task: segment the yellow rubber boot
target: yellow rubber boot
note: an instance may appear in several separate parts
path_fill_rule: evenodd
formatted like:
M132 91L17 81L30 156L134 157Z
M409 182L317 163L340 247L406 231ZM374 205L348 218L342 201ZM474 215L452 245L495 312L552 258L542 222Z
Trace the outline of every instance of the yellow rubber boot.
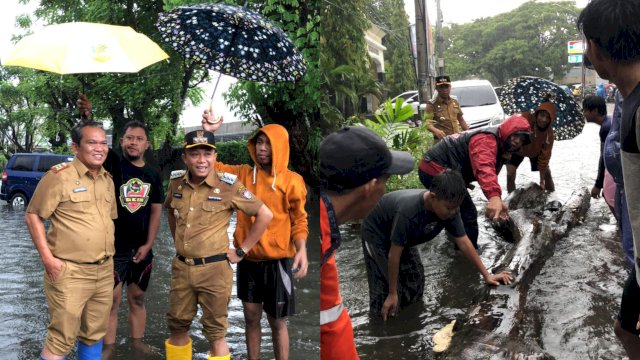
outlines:
M190 338L188 344L181 346L170 344L168 338L165 342L166 354L166 360L192 360L192 341Z
M214 356L210 354L208 358L208 360L230 360L230 352L229 354L220 356Z

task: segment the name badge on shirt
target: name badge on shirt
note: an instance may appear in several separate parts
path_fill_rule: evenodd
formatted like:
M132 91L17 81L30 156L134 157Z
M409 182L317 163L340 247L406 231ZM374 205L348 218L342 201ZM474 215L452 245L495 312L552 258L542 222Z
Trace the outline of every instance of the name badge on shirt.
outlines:
M174 192L173 195L174 198L182 198L182 194L180 193L178 193Z
M215 201L222 201L222 198L220 197L212 196L208 196L208 200Z
M87 188L85 187L81 187L73 189L74 194L75 193L86 192L87 190Z

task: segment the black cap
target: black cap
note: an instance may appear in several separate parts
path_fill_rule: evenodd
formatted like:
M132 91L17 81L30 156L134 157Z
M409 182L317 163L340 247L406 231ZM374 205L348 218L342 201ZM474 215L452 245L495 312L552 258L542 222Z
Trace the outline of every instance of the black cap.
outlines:
M435 84L436 86L443 85L450 85L451 83L450 77L445 75L440 75L442 76L437 76L435 79Z
M386 174L394 174L401 175L409 173L414 168L414 158L407 152L390 150L382 139L372 131L362 126L346 127L328 135L322 142L320 146L320 181L323 189L340 192L358 187L373 179Z
M183 145L184 149L188 149L200 146L208 147L216 149L215 142L215 138L213 133L208 131L202 130L197 130L187 133L185 136Z

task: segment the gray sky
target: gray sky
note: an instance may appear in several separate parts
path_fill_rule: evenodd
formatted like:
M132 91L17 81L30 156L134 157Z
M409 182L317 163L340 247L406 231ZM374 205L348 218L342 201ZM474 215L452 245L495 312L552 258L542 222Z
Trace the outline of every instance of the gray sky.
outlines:
M529 0L441 0L441 8L443 15L443 19L445 23L466 23L482 17L489 17L512 10ZM437 15L436 10L436 0L421 0L427 2L427 8L430 21L433 24ZM405 9L409 15L411 24L413 21L415 0L404 0L405 4ZM588 0L575 0L576 6L583 8L588 2Z

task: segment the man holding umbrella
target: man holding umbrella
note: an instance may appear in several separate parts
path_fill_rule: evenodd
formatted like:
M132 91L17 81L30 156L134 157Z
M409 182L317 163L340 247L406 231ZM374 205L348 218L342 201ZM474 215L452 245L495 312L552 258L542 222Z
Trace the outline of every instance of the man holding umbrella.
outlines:
M257 131L248 141L247 148L255 165L228 165L216 162L215 170L228 172L238 176L240 181L254 194L265 203L274 214L274 218L260 240L237 266L237 293L243 304L246 327L245 332L249 360L260 359L261 325L262 312L267 312L267 319L272 331L274 353L277 360L285 360L289 358L289 338L287 326L287 317L295 314L295 302L293 278L300 279L307 275L308 264L306 246L309 229L305 207L307 193L304 180L300 175L288 169L289 159L289 134L285 128L277 124L268 124ZM238 213L236 229L234 235L234 245L238 250L242 248L252 224L252 218L242 213ZM203 114L202 125L205 130L215 132L223 122L222 117L217 123L212 112L206 109Z
M547 99L538 106L533 114L526 112L521 114L529 121L531 129L531 143L523 146L520 151L513 153L506 163L507 173L507 189L509 193L515 191L515 184L517 169L525 157L529 157L531 164L531 171L539 171L539 186L544 190L551 192L556 191L549 167L549 162L551 157L555 136L554 137L553 123L556 117L556 106Z
M168 360L180 360L191 359L192 343L189 331L199 305L202 310L203 335L210 344L210 360L229 360L230 354L225 338L228 325L228 304L230 300L233 277L233 272L228 262L237 263L243 260L244 254L250 252L262 235L272 218L272 212L230 173L219 173L215 170L216 154L214 135L210 131L196 130L185 135L183 160L188 170L172 176L164 205L167 209L168 224L176 247L176 255L172 261L170 307L167 315L170 337L165 343ZM227 231L233 210L239 210L255 218L241 248L229 249Z
M149 146L148 136L149 132L145 124L135 120L130 120L123 127L124 134L120 140L122 148L122 157L110 148L103 167L113 176L117 201L118 215L115 226L114 285L113 301L107 334L104 340L104 357L108 358L114 349L118 319L118 310L122 300L123 288L126 284L127 301L129 308L128 316L131 338L133 347L147 353L150 347L141 342L145 332L146 318L146 309L144 303L145 293L151 277L153 254L152 250L159 228L164 197L160 174L145 162L144 155ZM83 121L90 121L92 114L92 104L84 94L80 94L77 102Z

